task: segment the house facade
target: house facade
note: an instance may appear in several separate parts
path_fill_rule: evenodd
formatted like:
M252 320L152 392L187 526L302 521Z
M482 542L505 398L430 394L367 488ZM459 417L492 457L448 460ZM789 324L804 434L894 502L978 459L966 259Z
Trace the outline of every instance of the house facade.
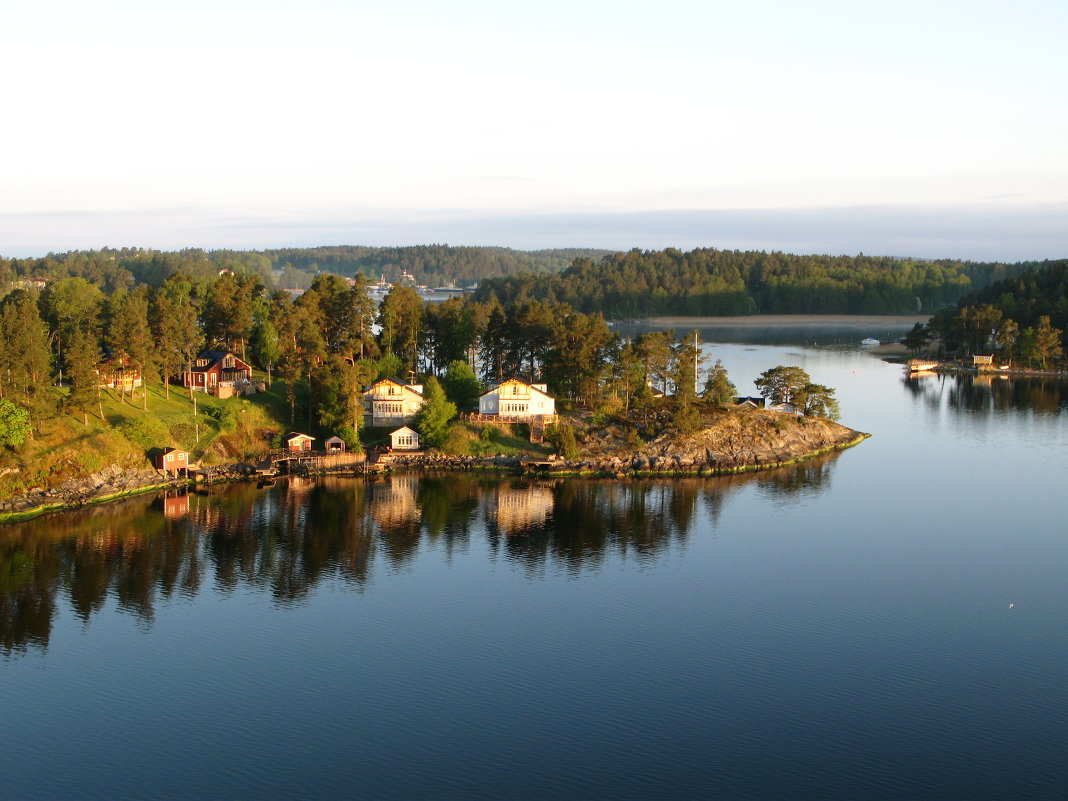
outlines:
M167 474L173 472L176 476L180 473L188 474L189 458L189 453L185 451L172 447L164 450L163 452L156 456L155 463L156 468Z
M555 398L547 393L547 386L543 384L530 384L517 379L508 379L479 397L479 415L499 417L503 420L516 421L527 421L533 418L555 414Z
M297 432L290 432L284 439L285 450L292 452L304 452L311 451L313 447L314 438L308 435Z
M143 383L142 375L138 367L130 363L129 359L116 357L101 363L95 370L98 376L98 389L114 389L129 392L136 387L141 387Z
M365 426L373 427L400 426L411 422L423 403L423 386L419 384L406 384L393 379L383 379L376 382L362 394Z
M192 368L183 373L183 386L221 397L228 397L242 392L241 385L251 384L252 367L230 351L206 351L199 354L193 363Z
M408 426L404 426L395 430L390 433L391 449L395 451L412 451L419 450L420 446L418 432Z

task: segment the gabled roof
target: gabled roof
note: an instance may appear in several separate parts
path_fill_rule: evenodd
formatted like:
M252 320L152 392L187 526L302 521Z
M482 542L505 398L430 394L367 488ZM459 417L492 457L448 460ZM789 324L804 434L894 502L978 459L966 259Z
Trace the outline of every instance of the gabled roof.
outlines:
M163 450L163 455L165 455L173 453L177 453L184 454L188 455L188 452L178 448L172 447L168 447Z
M247 366L247 363L231 351L221 350L210 350L198 353L196 360L204 359L208 360L209 364L202 368L198 368L194 363L193 368L193 372L205 372L211 369L228 356L232 356L242 364Z
M289 442L295 439L302 438L312 441L316 438L302 433L296 432L290 432L285 436L285 441Z
M555 397L547 392L547 385L543 383L534 384L518 378L509 378L491 387L483 396L498 391L501 386L512 383L516 383L521 384L549 398Z
M418 436L418 432L408 426L403 426L390 432L390 436L407 432Z
M386 377L372 382L367 391L371 391L376 386L385 383L393 384L421 396L423 392L424 385L420 384L409 384L395 378Z

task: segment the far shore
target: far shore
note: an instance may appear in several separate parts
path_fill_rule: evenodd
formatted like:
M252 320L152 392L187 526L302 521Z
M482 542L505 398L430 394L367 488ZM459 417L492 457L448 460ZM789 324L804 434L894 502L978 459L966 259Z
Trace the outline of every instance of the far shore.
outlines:
M833 326L865 332L888 326L894 327L899 326L910 327L916 323L927 323L932 315L833 315L823 314L803 315L775 314L771 315L726 316L703 317L695 316L664 316L644 318L636 321L667 327L724 327L747 328L775 328Z

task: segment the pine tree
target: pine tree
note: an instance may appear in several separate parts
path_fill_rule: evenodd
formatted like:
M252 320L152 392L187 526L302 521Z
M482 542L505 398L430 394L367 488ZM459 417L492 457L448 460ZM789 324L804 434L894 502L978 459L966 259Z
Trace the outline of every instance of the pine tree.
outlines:
M70 385L70 391L66 401L67 408L80 410L83 415L83 423L87 425L87 408L98 395L99 376L95 368L99 358L99 347L94 338L79 328L75 328L71 333L64 354L66 375Z
M720 406L729 406L737 395L737 389L729 379L728 373L722 364L721 360L717 359L714 366L709 372L703 389L702 396L705 400Z

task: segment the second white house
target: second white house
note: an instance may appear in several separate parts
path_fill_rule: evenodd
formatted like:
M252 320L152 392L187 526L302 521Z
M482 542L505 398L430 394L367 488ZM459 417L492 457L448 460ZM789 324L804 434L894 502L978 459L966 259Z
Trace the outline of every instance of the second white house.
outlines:
M530 384L517 379L508 379L479 397L479 414L496 416L509 420L523 420L555 414L555 398L547 393L547 386L543 384Z

